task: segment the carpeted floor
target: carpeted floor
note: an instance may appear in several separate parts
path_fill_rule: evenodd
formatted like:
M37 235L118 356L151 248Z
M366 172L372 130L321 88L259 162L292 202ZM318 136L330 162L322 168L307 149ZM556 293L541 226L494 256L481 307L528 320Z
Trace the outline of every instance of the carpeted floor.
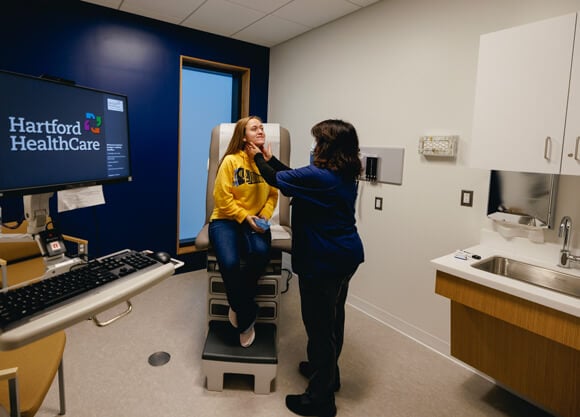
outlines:
M201 417L220 416L253 417L293 416L284 406L284 395L303 392L307 382L297 373L298 362L304 360L305 336L300 317L296 279L291 279L289 291L282 295L281 319L279 331L279 361L277 377L270 395L254 395L252 376L226 375L223 392L210 392L205 389L205 378L201 371L201 355L205 339L207 287L205 270L177 274L133 299L133 313L108 327L98 329L89 320L68 329L64 365L68 417ZM346 342L340 362L342 387L337 396L338 417L368 417L545 417L549 415L452 361L369 317L352 307L347 307ZM55 382L36 417L52 417L58 415L58 390ZM168 352L171 356L169 362L162 366L151 366L147 360L154 352ZM98 316L102 320L112 317L117 311L110 311Z

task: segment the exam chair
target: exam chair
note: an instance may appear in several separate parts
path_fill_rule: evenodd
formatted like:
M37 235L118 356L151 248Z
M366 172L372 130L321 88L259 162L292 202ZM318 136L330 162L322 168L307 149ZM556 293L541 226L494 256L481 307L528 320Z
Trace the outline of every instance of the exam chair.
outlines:
M196 237L195 244L197 250L207 250L208 298L208 308L207 312L208 328L206 340L202 356L202 368L207 380L207 389L211 391L223 391L223 374L246 374L254 376L254 393L267 394L271 392L271 382L275 379L277 368L277 330L279 315L281 284L284 274L292 273L282 267L283 253L291 254L290 204L288 198L280 194L277 206L271 220L272 246L270 261L263 275L258 282L258 295L256 299L259 309L256 325L256 339L250 348L239 347L239 337L228 321L229 306L216 258L209 241L208 228L209 219L214 207L213 190L219 162L231 138L235 124L231 123L222 123L212 130L210 143L206 197L206 223ZM264 123L266 140L272 147L273 154L284 164L289 165L290 153L290 133L278 124Z
M206 250L210 249L208 229L209 220L214 208L213 190L218 166L231 138L235 125L234 123L222 123L212 129L210 144L208 164L208 172L206 190L206 210L205 223L195 239L196 250ZM273 229L272 250L291 253L290 207L288 198L280 193L277 207L271 220ZM272 152L283 164L290 165L290 136L288 130L275 123L265 123L266 142L272 146Z

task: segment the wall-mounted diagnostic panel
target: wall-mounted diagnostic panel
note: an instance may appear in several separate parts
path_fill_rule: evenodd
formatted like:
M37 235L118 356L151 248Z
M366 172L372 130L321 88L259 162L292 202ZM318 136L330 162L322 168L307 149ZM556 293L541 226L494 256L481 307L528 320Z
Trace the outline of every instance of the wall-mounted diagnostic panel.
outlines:
M371 182L375 182L395 184L402 184L404 154L404 148L370 147L361 146L360 151L363 170L360 179Z

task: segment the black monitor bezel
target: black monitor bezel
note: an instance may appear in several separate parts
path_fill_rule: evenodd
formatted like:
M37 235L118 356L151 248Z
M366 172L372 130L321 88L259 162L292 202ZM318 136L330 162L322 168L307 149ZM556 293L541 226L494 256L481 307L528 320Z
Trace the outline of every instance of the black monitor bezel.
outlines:
M102 94L108 94L124 98L126 104L125 113L128 140L127 145L129 158L128 165L129 175L111 178L103 178L73 182L57 183L39 186L16 188L0 190L0 197L9 197L45 193L99 185L130 182L133 180L132 174L133 170L131 154L131 148L129 112L129 103L128 96L117 92L79 85L71 81L56 77L48 76L44 75L40 76L36 76L5 70L0 69L0 73L26 78L73 88L86 90Z

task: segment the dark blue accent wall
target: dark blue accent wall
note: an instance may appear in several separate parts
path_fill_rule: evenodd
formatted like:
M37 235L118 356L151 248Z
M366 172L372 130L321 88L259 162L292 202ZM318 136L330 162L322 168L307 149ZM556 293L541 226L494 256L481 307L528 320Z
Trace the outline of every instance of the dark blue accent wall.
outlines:
M51 213L59 229L64 233L88 239L91 256L98 256L125 248L163 250L175 255L177 238L178 142L180 83L180 59L182 55L251 68L250 113L267 119L269 52L267 48L161 22L79 1L67 0L6 1L0 14L0 69L38 76L44 74L72 80L80 85L128 95L133 181L129 183L104 185L106 204L62 213L56 213L56 196L51 199ZM22 217L21 198L0 198L5 222Z

